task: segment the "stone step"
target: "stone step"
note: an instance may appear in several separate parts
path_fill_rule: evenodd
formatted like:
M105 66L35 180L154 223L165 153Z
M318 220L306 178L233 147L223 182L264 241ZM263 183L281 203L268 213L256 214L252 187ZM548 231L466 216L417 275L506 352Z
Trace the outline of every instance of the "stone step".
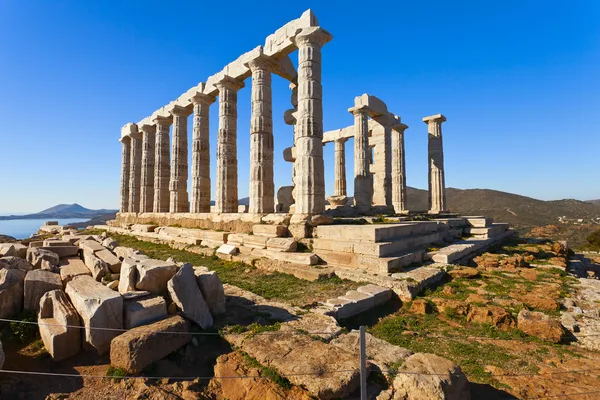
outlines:
M416 222L393 224L346 225L322 225L318 226L313 229L313 237L316 238L338 240L350 240L354 242L360 241L367 242L388 242L397 240L401 238L413 235L422 235L432 233L442 229L439 223L434 221L425 221L423 222Z
M510 228L508 223L495 223L485 227L470 227L465 230L467 234L475 236L481 238L486 239L491 238L502 233Z
M253 234L259 236L264 236L273 238L278 237L286 237L289 233L287 227L282 225L278 225L256 224L258 225L253 225L252 230Z
M493 222L493 218L491 218L483 216L466 216L464 217L466 221L468 226L474 227L477 228L486 227L492 224Z
M251 255L254 257L262 257L299 264L306 265L313 265L317 264L319 258L316 254L312 253L306 253L284 252L274 250L262 249L258 249L256 248L251 251Z
M336 298L327 300L325 306L331 309L328 314L339 320L348 318L360 314L376 307L390 300L392 296L392 291L388 288L378 286L371 284L347 292L347 293Z
M491 238L487 239L470 238L470 239L459 241L434 253L432 257L433 261L440 263L449 264L468 256L491 245L515 234L515 232L511 230L507 230Z

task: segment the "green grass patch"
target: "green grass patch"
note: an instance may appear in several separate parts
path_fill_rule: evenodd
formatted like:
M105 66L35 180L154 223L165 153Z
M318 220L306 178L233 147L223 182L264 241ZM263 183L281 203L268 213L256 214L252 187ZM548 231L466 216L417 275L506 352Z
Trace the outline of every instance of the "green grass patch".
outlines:
M37 325L26 322L37 322L37 315L31 312L23 311L13 318L14 319L20 322L10 322L9 327L9 334L11 338L20 343L24 343L29 342L36 338L38 334L38 329Z
M127 371L123 368L114 368L113 366L109 366L105 374L106 378L111 379L114 381L119 381L123 378L127 376Z
M262 375L266 377L279 386L284 389L288 390L292 388L291 382L286 378L281 376L275 369L270 367L266 367L261 364L254 358L242 351L241 353L247 366L254 368L258 368L261 372Z

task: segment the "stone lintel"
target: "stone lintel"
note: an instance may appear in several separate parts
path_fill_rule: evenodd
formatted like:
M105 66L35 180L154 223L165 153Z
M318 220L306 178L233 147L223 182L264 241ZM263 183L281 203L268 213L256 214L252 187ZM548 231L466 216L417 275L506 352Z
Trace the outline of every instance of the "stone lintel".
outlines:
M431 122L444 122L446 121L446 117L441 114L437 114L426 117L425 117L421 120L425 123L428 124Z
M158 125L164 125L169 126L171 125L173 121L173 117L170 115L167 117L158 115L154 115L152 119L153 122Z
M368 106L361 105L359 106L355 106L348 109L348 112L354 115L361 113L365 113L369 114L371 110L370 109Z
M274 71L278 63L275 59L262 53L261 53L256 57L243 64L252 71L255 69L263 69L272 72Z
M389 114L386 104L383 101L376 97L365 93L363 95L355 97L354 101L355 107L353 108L359 108L363 106L368 108L370 117L376 117Z
M296 47L292 39L300 29L308 27L318 26L318 21L312 10L308 9L302 14L300 18L291 21L280 28L266 38L264 48L265 54L272 56L281 55L287 55L294 51Z

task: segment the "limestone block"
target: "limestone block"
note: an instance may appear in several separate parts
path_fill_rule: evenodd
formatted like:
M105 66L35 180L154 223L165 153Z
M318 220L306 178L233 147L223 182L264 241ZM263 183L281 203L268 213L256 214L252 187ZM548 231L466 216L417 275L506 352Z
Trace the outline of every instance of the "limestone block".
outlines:
M492 224L493 220L494 219L482 216L467 216L463 218L465 218L468 225L475 228L481 228L486 227Z
M339 300L345 300L351 302L351 303L337 309L337 318L341 319L356 315L375 307L374 298L368 294L363 293L356 291L348 291L345 295L339 296Z
M80 321L78 313L69 301L65 293L61 290L53 290L46 293L40 298L38 319L40 335L44 343L45 348L55 361L62 360L75 355L81 350L81 330L75 326L80 326Z
M316 254L310 253L305 253L283 252L273 250L265 249L256 249L256 248L251 251L252 256L261 257L283 261L300 264L307 265L314 265L318 263L319 258Z
M33 266L23 258L15 257L11 256L8 256L0 258L0 269L4 268L5 269L19 269L26 272L32 270Z
M267 241L269 238L264 236L248 235L244 235L244 246L254 248L261 249L265 249Z
M229 244L223 244L215 251L220 254L233 255L237 254L239 250L236 246Z
M79 276L67 283L66 292L70 299L74 307L78 312L85 327L85 343L93 348L100 354L106 353L109 349L111 340L120 333L117 331L112 331L93 329L90 328L104 328L123 329L123 299L120 294L106 287L89 276Z
M282 225L273 225L259 224L253 226L252 229L254 235L260 236L273 237L271 238L278 237L283 237L287 236L288 232L286 227Z
M42 249L38 247L33 248L29 247L27 251L27 261L33 265L34 269L37 269L41 268L42 260L48 261L51 265L58 266L60 261L59 256L55 253L51 251Z
M125 329L130 329L138 326L145 325L163 319L167 317L167 308L165 299L160 296L149 296L151 297L137 298L128 300L124 300L123 306L124 306L123 312L124 326Z
M66 245L68 246L43 246L38 248L50 251L58 255L60 257L58 258L63 258L77 256L79 252L79 248L76 246L70 245Z
M138 290L142 290L161 295L166 294L167 290L167 283L177 271L178 267L175 263L159 260L147 259L142 261L137 265L138 277L135 288Z
M9 318L20 312L23 307L24 283L26 272L19 269L0 269L0 318Z
M374 305L377 306L385 303L391 299L392 295L392 290L390 289L379 286L372 284L367 285L356 288L358 292L366 294L372 297L374 301Z
M108 265L94 254L94 253L86 248L83 252L83 259L85 264L88 268L92 274L92 276L95 280L100 281L105 274L109 271Z
M39 310L40 300L45 293L54 290L61 290L63 286L60 277L60 275L49 271L41 270L34 270L27 272L24 282L24 310L36 312Z
M342 253L353 253L355 243L352 241L344 240L324 239L316 238L311 241L314 250L324 250Z
M66 240L62 240L54 238L55 239L47 239L43 241L43 247L66 246L71 246L72 244L71 242Z
M94 240L83 240L78 243L79 248L83 249L82 250L93 253L106 249L101 244Z
M137 268L139 264L143 260L131 257L129 257L124 259L122 263L119 282L118 289L119 293L125 293L137 290L136 289L136 284L138 280L138 272Z
M97 252L94 255L104 262L113 273L119 273L121 268L121 260L110 251L108 249L104 249Z
M114 248L114 252L117 257L122 260L128 257L130 257L134 255L142 255L140 254L142 253L135 249L127 247L119 246L118 246Z
M248 235L238 234L230 234L227 239L227 244L230 244L234 246L240 246L244 245L244 240L247 236Z
M287 226L288 225L290 221L290 217L288 214L280 213L276 213L272 214L268 214L262 217L261 222L267 224L271 224Z
M288 227L288 231L290 232L290 235L296 239L301 239L305 238L310 237L311 233L310 228L307 223L291 223Z
M105 247L111 250L113 250L117 247L119 246L118 241L115 240L109 237L108 237L104 239L101 244Z
M204 329L211 327L213 324L213 319L208 306L196 281L193 267L186 263L168 282L168 290L174 303L183 311L184 316L197 324Z
M215 248L219 247L224 244L223 243L222 241L214 241L206 239L201 241L201 245L205 247Z
M63 235L62 238L63 241L68 241L70 244L75 245L80 241L85 240L93 240L93 236L91 235L71 234L67 235Z
M222 282L215 271L206 271L202 267L194 268L194 272L198 286L201 291L202 295L208 306L210 311L213 316L219 315L225 313L225 296Z
M116 337L110 345L110 362L113 367L118 368L123 368L130 373L138 373L151 364L162 359L191 341L193 335L183 334L189 331L191 324L179 316L174 316L151 324L132 329Z
M27 255L27 251L28 247L20 243L4 243L0 245L0 257L11 256L17 257L25 259Z
M134 232L154 232L156 225L140 224L135 224L131 226L131 230Z
M297 241L293 238L286 238L274 237L268 239L266 245L268 250L272 250L284 252L292 252L296 251L297 245Z

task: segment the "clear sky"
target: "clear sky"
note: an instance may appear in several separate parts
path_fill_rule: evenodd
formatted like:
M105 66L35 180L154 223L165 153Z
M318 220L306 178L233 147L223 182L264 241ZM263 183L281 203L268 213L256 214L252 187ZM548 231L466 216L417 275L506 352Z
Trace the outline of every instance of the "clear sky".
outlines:
M89 208L118 208L121 148L118 140L122 124L142 119L255 46L264 44L265 37L310 7L334 39L323 48L324 129L329 130L351 125L354 119L347 111L356 95L367 93L380 97L406 123L407 183L413 187L427 188L427 131L421 117L442 112L449 119L443 126L447 186L461 188L491 188L543 199L577 198L582 200L600 198L599 135L600 89L600 1L379 1L373 4L363 1L216 1L87 1L1 0L0 7L0 213L32 212L61 203L77 202ZM291 166L282 160L281 151L292 144L292 128L283 123L283 112L290 107L288 83L276 76L273 80L276 187L291 183ZM239 93L238 118L239 197L248 195L250 79ZM333 192L333 145L325 146L326 193ZM216 154L217 106L211 106L211 154ZM352 194L352 141L347 143L348 187Z

